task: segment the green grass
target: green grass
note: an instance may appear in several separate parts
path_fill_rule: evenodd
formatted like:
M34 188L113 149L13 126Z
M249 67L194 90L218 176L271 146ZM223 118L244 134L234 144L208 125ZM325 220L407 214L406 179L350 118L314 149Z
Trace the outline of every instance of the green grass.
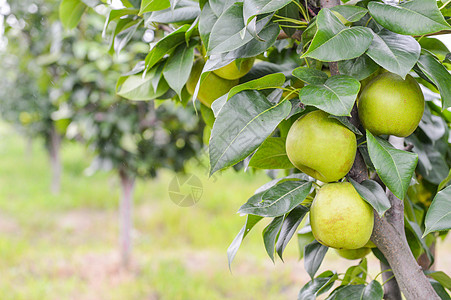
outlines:
M226 249L246 220L235 212L257 188L268 180L264 174L247 174L230 170L208 179L206 163L189 162L189 172L199 177L203 186L203 196L195 206L185 208L177 206L169 199L168 186L175 174L163 170L155 180L138 180L135 191L134 224L133 240L134 248L132 268L128 271L121 270L117 250L117 211L119 194L118 179L114 172L99 172L90 177L83 175L92 157L80 144L66 143L62 147L63 172L61 194L56 196L49 193L50 173L47 157L40 140L34 140L32 158L25 155L25 141L7 126L0 123L0 300L80 299L123 300L161 299L295 299L300 288L309 278L298 259L297 244L292 241L285 251L285 264L278 260L274 265L266 255L261 236L265 223L258 224L243 244L233 264L232 274L228 271ZM343 273L352 263L339 258L330 250L320 271L331 267ZM373 258L369 264L373 275L378 272L377 261ZM451 262L445 258L437 268L446 271ZM449 243L438 251L450 251Z

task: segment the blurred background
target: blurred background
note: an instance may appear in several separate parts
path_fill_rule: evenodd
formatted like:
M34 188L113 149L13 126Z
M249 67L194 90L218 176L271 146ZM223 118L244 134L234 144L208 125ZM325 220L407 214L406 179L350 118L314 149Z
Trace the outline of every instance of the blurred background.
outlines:
M0 0L0 299L78 299L295 299L299 290L309 280L294 238L283 255L285 262L278 260L274 263L267 257L260 232L267 224L259 224L244 242L229 272L226 250L245 222L245 218L235 214L238 209L257 188L268 181L269 177L263 172L228 170L208 178L206 123L197 115L187 96L181 98L178 104L172 101L130 102L116 95L116 83L121 75L139 67L132 63L144 58L156 34L152 29L137 33L132 24L129 31L111 41L104 26L107 9L104 5L94 6L95 14L85 15L77 29L64 30L58 18L59 0ZM451 273L451 237L437 244L436 269ZM350 265L358 263L341 259L330 250L320 270L332 269L343 273ZM178 96L159 85L154 89L160 100ZM369 255L369 274L373 276L380 272L377 260ZM451 39L448 35L441 40L451 48Z

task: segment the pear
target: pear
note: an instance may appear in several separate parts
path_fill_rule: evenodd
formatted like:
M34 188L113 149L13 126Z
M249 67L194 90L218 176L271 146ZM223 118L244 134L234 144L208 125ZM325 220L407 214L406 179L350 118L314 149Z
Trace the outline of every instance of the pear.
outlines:
M310 211L310 219L312 232L317 241L326 246L339 249L358 249L364 247L368 242L372 233L374 222L373 208L362 199L353 186L347 182L325 184L320 189L313 201Z

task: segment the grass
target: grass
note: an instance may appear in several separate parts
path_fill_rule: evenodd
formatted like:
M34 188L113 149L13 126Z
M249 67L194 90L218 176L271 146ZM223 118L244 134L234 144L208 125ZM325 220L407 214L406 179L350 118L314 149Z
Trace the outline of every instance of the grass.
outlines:
M244 218L235 213L256 188L268 180L264 174L246 174L242 172L227 171L208 179L206 165L193 161L188 165L189 172L199 177L203 186L203 196L195 206L185 208L177 206L169 199L168 186L175 174L165 170L154 180L138 180L135 192L134 222L135 226L133 234L134 248L132 268L127 271L120 269L117 248L117 212L119 193L117 175L113 172L99 172L90 177L83 175L90 162L91 155L79 144L65 143L62 148L63 172L61 193L57 196L49 194L50 178L49 164L40 139L33 142L32 158L25 155L25 141L7 126L0 125L0 299L5 300L75 299L79 300L198 299L295 299L299 290L309 279L298 257L297 244L292 240L285 253L285 264L278 260L274 265L265 253L261 236L265 224L258 224L243 244L233 264L232 274L228 270L226 249L243 224ZM330 250L320 271L332 268L341 272L354 263L340 259ZM448 253L451 248L449 240L438 246L439 256L437 269L450 272L451 262ZM369 262L372 275L378 273L377 261L372 257Z

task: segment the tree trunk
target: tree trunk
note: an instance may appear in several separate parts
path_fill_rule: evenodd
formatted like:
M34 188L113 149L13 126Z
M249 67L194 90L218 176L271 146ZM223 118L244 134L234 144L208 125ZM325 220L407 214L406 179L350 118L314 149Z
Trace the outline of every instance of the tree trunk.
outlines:
M394 276L393 272L391 271L391 267L382 262L380 262L381 270L385 273L382 273L382 278L384 283L385 281L384 288L384 299L389 300L395 300L402 299L401 292L399 288L399 286L395 277Z
M51 167L52 174L51 185L51 190L52 194L59 194L60 190L61 172L62 169L60 156L61 136L57 133L56 128L52 126L47 147L48 147L49 156Z
M121 263L123 268L128 269L130 265L132 249L132 236L133 222L132 218L133 198L134 186L135 178L131 176L121 169L119 172L122 194L120 202L119 213L119 243L120 249Z
M26 159L31 160L33 155L33 140L31 136L26 136L25 139L25 155Z

